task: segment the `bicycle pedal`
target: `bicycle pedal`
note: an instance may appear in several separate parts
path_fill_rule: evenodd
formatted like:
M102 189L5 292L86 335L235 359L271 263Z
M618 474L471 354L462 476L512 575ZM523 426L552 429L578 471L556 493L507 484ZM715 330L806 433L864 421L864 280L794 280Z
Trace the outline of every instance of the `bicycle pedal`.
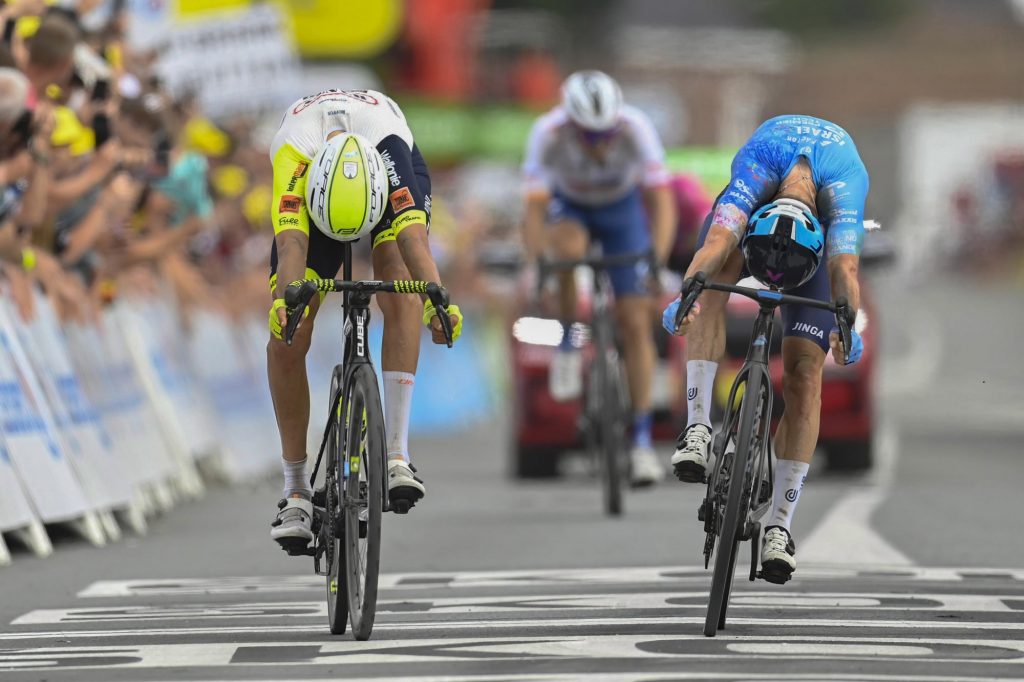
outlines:
M673 467L673 473L681 482L694 483L707 483L707 478L704 468L692 462L684 462L677 463Z
M289 556L315 556L315 549L306 541L300 538L282 538L277 540L279 545Z
M792 573L790 572L775 570L765 570L763 569L757 572L756 577L764 580L773 584L783 585L792 578Z
M407 499L402 498L391 501L391 510L397 514L407 514L414 504L414 503Z

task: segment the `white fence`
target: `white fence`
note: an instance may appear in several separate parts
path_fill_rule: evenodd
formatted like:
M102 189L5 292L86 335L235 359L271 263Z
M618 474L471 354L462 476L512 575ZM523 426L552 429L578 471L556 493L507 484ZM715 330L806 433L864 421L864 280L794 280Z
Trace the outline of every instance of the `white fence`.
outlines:
M15 537L41 557L53 552L45 526L52 524L68 524L95 546L118 540L124 527L137 534L146 533L148 519L204 492L200 473L232 482L264 475L277 467L276 430L266 385L263 326L203 310L193 315L187 334L174 306L164 299L122 300L105 310L96 325L61 325L45 297L38 297L35 318L26 323L8 301L0 301L0 566L12 561L3 537Z

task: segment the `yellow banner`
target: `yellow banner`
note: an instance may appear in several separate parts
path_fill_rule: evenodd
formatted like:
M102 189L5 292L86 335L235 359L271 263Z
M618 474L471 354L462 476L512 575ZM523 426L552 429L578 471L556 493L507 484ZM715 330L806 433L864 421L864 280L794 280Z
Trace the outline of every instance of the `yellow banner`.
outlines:
M404 16L404 3L400 0L277 0L276 3L290 19L296 46L302 56L320 58L367 58L375 56L390 46L398 36ZM246 7L252 4L251 0L176 0L176 16L194 18L203 12Z

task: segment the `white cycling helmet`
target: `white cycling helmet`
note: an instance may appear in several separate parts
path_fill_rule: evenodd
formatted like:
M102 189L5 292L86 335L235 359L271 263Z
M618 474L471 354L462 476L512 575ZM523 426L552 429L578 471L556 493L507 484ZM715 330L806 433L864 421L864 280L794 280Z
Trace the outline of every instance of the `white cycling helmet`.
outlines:
M576 72L569 76L562 86L562 105L572 121L584 130L596 132L602 132L614 129L619 124L623 98L621 90L615 79L600 71L587 70Z
M381 155L367 139L355 133L343 133L326 142L313 161L306 187L306 201L310 216L318 229L330 238L340 241L354 241L366 235L377 225L384 213L388 179Z

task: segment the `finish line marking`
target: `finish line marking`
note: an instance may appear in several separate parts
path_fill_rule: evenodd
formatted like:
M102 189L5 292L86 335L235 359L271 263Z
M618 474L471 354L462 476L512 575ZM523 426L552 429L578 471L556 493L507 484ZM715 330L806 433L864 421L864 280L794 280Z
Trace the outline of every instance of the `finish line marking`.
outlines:
M379 584L381 590L406 590L492 588L519 588L540 586L665 584L692 581L710 584L711 572L700 566L669 566L645 568L562 569L555 570L386 574L380 575ZM322 592L325 588L323 579L316 576L259 576L194 579L114 580L96 581L77 593L78 598L93 598L290 593L308 591ZM854 578L923 581L961 581L981 578L1024 582L1024 569L1011 568L945 567L924 567L900 565L864 565L848 564L844 567L803 561L793 583Z
M382 615L539 613L549 610L657 610L706 609L707 591L686 592L657 592L613 594L581 594L522 596L470 597L403 600L379 600L377 612ZM1019 613L1024 605L1024 595L915 594L904 597L887 593L808 593L744 592L734 594L729 607L744 610L771 607L788 610L846 609L853 610L894 610L919 612ZM270 602L166 606L95 607L33 610L11 621L14 626L53 624L71 625L80 623L165 621L170 620L219 620L249 618L326 618L328 605L322 601Z

